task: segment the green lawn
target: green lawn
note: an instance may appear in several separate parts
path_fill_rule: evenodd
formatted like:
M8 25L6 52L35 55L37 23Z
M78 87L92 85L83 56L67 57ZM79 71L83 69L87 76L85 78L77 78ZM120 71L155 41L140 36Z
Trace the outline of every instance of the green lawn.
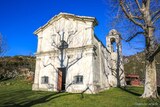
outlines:
M32 84L23 80L17 79L13 79L15 80L9 80L0 82L0 107L138 107L160 107L160 100L150 99L143 99L139 98L143 91L143 87L127 87L126 90L121 89L117 88L112 88L109 90L104 91L98 94L88 95L90 94L84 94L84 98L83 99L81 94L62 93L48 92L43 92L37 91L39 92L33 91L31 90L31 86Z

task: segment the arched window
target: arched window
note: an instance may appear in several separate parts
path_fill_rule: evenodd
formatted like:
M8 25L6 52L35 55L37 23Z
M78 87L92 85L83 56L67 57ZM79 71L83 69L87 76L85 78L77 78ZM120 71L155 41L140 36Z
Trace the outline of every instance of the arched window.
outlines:
M113 52L117 52L117 48L116 44L117 46L115 39L116 38L112 38L110 39L111 45L111 51Z

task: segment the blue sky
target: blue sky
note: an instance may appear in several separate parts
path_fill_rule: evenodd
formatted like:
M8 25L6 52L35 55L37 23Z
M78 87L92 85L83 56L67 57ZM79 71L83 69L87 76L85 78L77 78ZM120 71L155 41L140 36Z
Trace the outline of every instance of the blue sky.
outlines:
M0 33L4 36L7 41L8 45L8 50L6 54L5 53L6 56L23 55L32 55L36 52L37 44L37 38L33 33L36 29L43 25L51 18L55 15L60 13L61 12L65 12L74 14L79 15L96 17L99 23L99 24L95 29L95 33L99 39L103 42L104 46L106 44L105 39L106 36L111 28L110 22L113 20L113 13L110 13L110 10L112 10L112 8L108 7L108 2L105 2L108 0L0 0ZM131 48L127 43L123 42L123 53L124 55L128 55L135 54L137 51Z

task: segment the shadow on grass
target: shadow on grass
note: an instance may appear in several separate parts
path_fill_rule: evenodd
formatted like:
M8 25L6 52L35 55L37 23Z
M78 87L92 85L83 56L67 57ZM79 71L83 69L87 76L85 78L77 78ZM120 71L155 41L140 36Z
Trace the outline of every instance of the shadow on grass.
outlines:
M141 96L143 94L139 94L138 92L135 91L137 90L133 90L134 88L133 87L127 88L129 87L120 87L120 89L126 92L136 96ZM132 89L132 90L131 90L131 89Z
M27 96L25 96L27 99L26 98L24 102L21 98L17 98L17 100L11 100L7 102L6 102L2 105L0 106L5 107L30 107L34 105L39 104L45 103L49 101L60 97L70 95L67 93L52 93L48 95L42 96L44 97L36 98L38 99L33 98L33 100L31 99L27 100L28 98L26 97L28 97L33 93L31 93ZM22 95L21 97L23 97ZM12 98L14 98L13 96ZM21 101L18 101L19 100Z
M135 96L141 96L143 92L143 90L142 90L142 93L141 92L139 92L139 89L141 88L141 89L143 89L143 87L132 87L132 86L120 87L120 89L124 91L129 93L135 95ZM157 87L158 95L160 95L160 87ZM141 93L141 94L140 93Z
M0 82L4 82L5 81L13 79L11 78L0 78Z

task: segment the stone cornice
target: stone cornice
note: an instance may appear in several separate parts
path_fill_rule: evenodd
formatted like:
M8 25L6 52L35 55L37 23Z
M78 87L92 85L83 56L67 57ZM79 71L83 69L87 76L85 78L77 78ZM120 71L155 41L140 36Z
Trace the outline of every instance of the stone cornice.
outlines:
M92 45L85 45L87 46L77 47L65 49L67 53L70 53L74 51L82 51L83 50L84 51L90 49L92 49L96 46ZM34 54L37 56L47 54L53 54L51 55L58 54L59 50L54 50L52 51L38 52Z

